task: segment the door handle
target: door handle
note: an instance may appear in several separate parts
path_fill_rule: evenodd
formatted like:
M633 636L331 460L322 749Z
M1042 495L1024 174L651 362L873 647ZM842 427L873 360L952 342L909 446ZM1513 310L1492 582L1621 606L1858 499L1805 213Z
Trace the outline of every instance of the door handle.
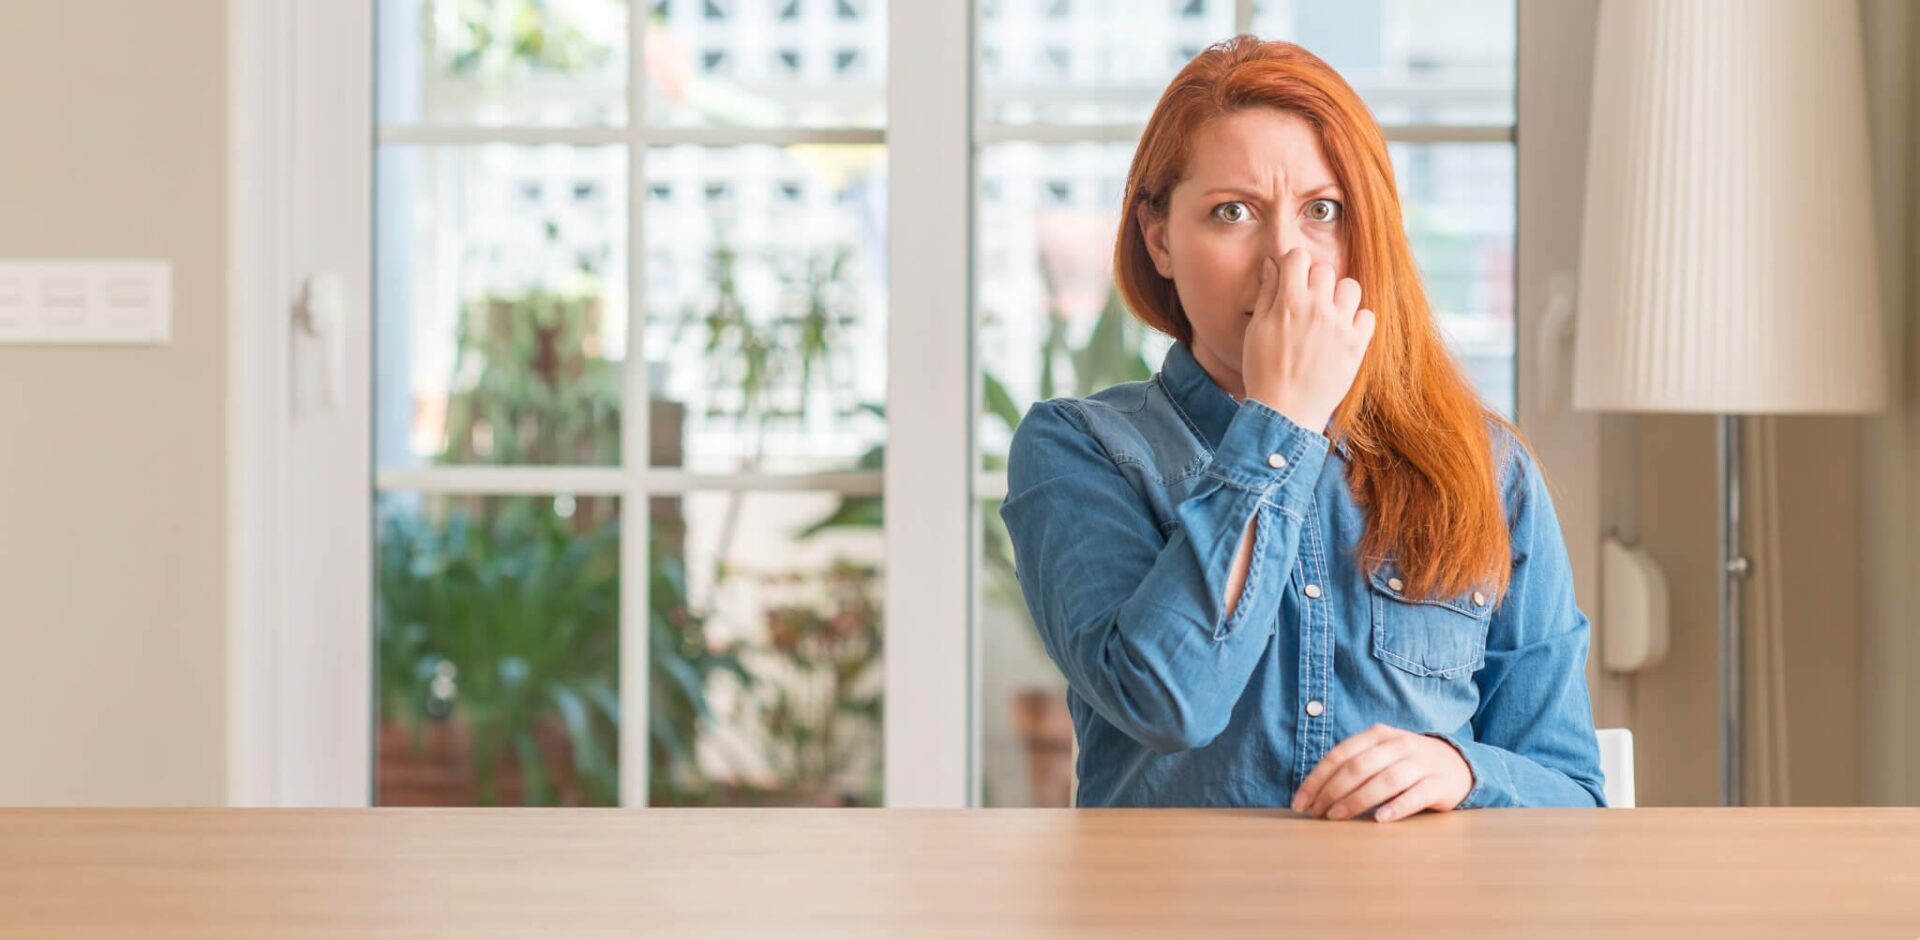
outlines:
M319 401L321 409L331 409L340 401L342 379L344 336L344 315L340 276L331 272L321 272L305 279L295 314L295 323L299 333L308 337L320 346L321 370L319 381Z

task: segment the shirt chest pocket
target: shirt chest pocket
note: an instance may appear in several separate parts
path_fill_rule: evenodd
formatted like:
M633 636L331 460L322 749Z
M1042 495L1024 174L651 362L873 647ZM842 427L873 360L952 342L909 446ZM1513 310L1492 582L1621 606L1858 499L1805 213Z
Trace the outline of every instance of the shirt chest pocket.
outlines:
M1407 593L1401 575L1389 564L1369 574L1373 656L1385 663L1416 676L1452 679L1470 675L1483 665L1493 598L1483 592L1469 591L1458 596L1416 597Z

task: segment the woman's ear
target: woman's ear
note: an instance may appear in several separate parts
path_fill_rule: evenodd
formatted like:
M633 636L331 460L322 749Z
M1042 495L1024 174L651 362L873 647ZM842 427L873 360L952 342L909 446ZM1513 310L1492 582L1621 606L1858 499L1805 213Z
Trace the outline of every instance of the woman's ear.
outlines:
M1142 204L1137 207L1136 216L1146 247L1157 271L1163 278L1172 279L1173 271L1170 254L1166 242L1167 218L1165 214L1155 214L1146 205Z

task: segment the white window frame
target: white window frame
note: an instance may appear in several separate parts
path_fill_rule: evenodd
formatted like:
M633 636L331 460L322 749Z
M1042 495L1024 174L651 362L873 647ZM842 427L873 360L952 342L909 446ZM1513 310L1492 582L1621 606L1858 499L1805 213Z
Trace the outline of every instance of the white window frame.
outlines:
M376 491L603 494L621 498L623 532L642 532L648 496L703 490L796 490L886 494L884 794L888 807L980 806L976 633L979 500L1005 495L1005 475L976 473L979 397L973 316L974 168L979 145L1003 141L1136 140L1138 126L1055 128L974 123L974 3L893 3L889 10L890 53L886 130L647 129L639 93L644 16L631 17L628 127L606 129L373 127L373 3L326 0L230 0L230 331L229 802L235 805L366 806L373 800L373 497ZM434 144L485 142L624 144L628 147L630 363L641 363L646 148L679 142L718 146L824 141L887 144L891 166L889 199L888 460L883 472L805 475L701 474L645 467L443 468L374 472L371 448L371 206L375 142ZM1582 598L1594 598L1599 526L1598 473L1598 418L1535 404L1534 379L1564 366L1545 357L1528 369L1528 342L1551 304L1546 285L1577 259L1578 173L1584 158L1585 70L1525 52L1528 43L1580 46L1593 3L1521 0L1521 31L1519 228L1519 254L1520 418L1564 488L1560 506ZM622 805L646 806L647 695L634 693L647 675L646 539L625 538L621 547ZM318 402L318 346L291 322L305 279L322 271L339 276L348 300L338 404ZM1512 127L1388 126L1391 141L1515 141ZM624 408L624 440L647 441L647 408ZM646 401L645 369L624 369L626 401ZM1249 29L1252 0L1236 0L1235 33Z

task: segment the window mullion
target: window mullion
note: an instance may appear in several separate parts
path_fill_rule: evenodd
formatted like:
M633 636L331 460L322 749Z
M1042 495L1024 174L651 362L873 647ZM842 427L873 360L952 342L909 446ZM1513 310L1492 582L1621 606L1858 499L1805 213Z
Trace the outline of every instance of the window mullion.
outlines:
M646 187L645 41L649 4L631 3L628 10L628 124L623 137L627 148L627 341L622 373L621 471L624 484L620 506L619 710L621 714L618 757L619 805L626 807L646 807L649 793L650 607L651 525L647 471L650 460L650 405L644 342L645 217Z
M889 220L888 436L885 482L885 536L887 544L884 763L886 804L895 807L965 807L971 790L971 541L973 442L971 327L971 3L900 3L889 10Z

